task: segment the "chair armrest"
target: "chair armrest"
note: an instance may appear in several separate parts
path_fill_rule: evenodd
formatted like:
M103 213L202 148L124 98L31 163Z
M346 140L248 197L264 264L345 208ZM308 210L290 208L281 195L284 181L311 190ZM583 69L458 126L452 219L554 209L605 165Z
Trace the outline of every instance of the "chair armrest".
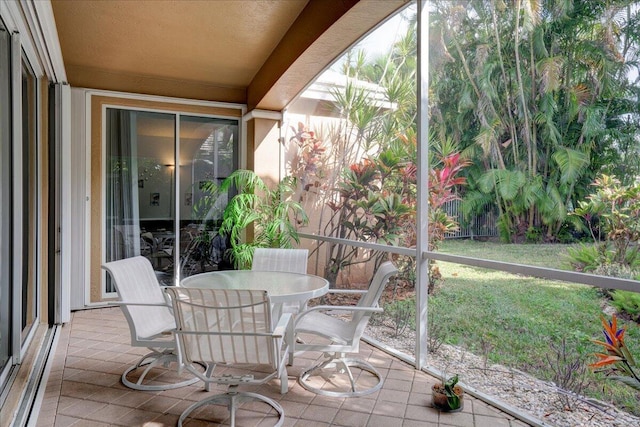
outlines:
M300 313L296 316L295 323L297 324L300 319L311 312L324 310L341 311L345 311L354 312L359 311L363 312L380 313L384 312L384 309L379 307L370 307L348 306L341 306L323 305L312 307Z
M384 312L383 308L377 307L371 307L349 306L345 306L323 305L318 306L314 306L308 309L301 313L299 313L297 317L299 317L309 312L315 311L326 310L330 310L337 311L335 310L348 311L363 311L380 312Z
M272 334L273 337L281 338L285 336L286 331L290 328L290 324L292 323L292 317L291 313L283 313L273 331Z
M170 308L172 311L173 309L173 303L169 294L169 293L165 291L170 288L172 288L175 286L170 286L160 285L161 290L166 303Z

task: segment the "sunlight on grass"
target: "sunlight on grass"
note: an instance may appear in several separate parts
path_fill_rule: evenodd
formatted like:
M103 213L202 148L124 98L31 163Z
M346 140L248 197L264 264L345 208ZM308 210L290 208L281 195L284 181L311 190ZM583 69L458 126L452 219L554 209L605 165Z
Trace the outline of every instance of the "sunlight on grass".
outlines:
M572 247L579 246L576 244L504 244L492 242L485 242L470 240L451 239L443 241L440 247L439 252L499 261L567 270L571 268L568 262L568 254L567 250Z

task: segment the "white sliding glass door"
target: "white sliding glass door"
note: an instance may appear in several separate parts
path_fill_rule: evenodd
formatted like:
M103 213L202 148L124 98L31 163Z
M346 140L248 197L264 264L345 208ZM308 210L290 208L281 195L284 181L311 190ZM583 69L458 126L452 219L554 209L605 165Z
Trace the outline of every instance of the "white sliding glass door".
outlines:
M225 243L216 233L227 198L216 191L217 184L237 167L238 121L176 114L113 108L106 108L104 245L105 262L142 255L150 260L161 283L168 285L174 284L179 277L227 266L224 255ZM108 279L103 293L109 295L115 291Z

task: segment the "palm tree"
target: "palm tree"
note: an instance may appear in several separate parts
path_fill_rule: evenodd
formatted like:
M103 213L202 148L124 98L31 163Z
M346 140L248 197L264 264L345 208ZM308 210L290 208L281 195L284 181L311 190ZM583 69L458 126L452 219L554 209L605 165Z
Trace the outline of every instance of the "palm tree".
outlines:
M571 4L563 1L540 2L516 1L513 8L500 1L472 0L463 5L452 2L435 2L431 24L433 33L443 35L432 43L444 59L432 61L440 67L431 70L431 94L432 112L430 126L438 133L459 142L475 166L468 171L470 177L465 206L470 214L491 203L499 208L501 231L506 240L521 238L529 231L539 229L548 240L555 239L568 209L588 193L588 184L605 161L613 160L592 155L597 152L616 156L616 150L605 150L616 139L615 121L630 114L637 116L637 104L616 102L628 98L627 66L621 59L634 53L630 27L636 18L626 1L612 1L607 6L598 2L576 1ZM614 38L615 34L626 34L623 38Z

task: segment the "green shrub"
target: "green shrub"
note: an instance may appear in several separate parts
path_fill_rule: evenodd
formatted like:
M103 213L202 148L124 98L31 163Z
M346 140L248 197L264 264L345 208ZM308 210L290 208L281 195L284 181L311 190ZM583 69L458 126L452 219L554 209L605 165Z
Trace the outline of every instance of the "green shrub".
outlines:
M542 237L543 235L542 230L538 227L529 227L526 232L525 234L526 242L529 243L538 243L542 241Z
M571 247L567 249L570 264L574 270L584 272L590 272L596 270L600 264L601 256L597 247L593 245L588 245L582 244L578 247Z
M565 220L562 225L556 236L558 243L567 244L575 243L579 241L583 241L585 238L590 240L590 236L583 232L577 230L572 221Z
M611 292L612 299L611 303L619 312L623 312L631 315L634 319L638 319L640 315L640 293L633 292L629 291L620 290L616 290Z
M580 217L584 222L583 226L591 233L595 246L599 246L603 256L599 260L601 264L609 263L618 264L624 264L633 267L639 263L639 253L636 244L640 239L640 185L634 185L626 186L613 176L601 175L593 183L597 191L583 200L578 201L578 206L570 215ZM603 236L606 243L600 243Z

